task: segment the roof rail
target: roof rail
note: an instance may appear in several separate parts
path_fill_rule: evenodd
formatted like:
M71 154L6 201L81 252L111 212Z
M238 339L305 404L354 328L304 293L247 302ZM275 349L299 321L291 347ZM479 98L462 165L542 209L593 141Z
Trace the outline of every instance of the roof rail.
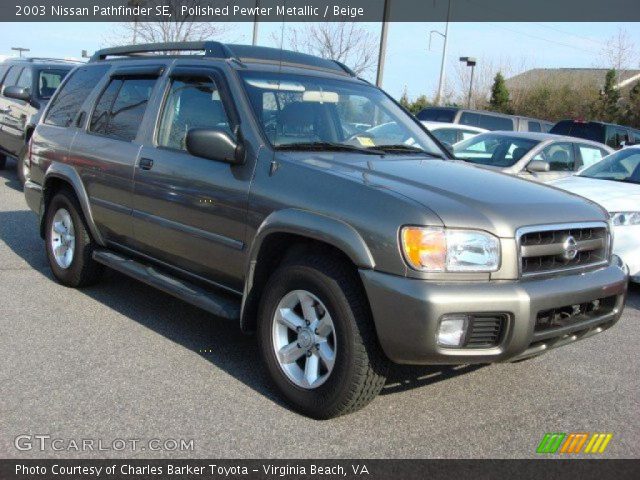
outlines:
M67 63L84 63L78 60L66 59L57 58L43 57L30 57L24 58L17 57L19 58L7 58L7 60L29 62L29 63L40 62L46 62Z
M233 54L226 45L215 41L197 41L193 42L171 42L143 44L107 48L96 51L89 61L92 62L103 60L110 56L128 56L146 53L161 52L184 51L204 51L206 57L227 58L233 58Z

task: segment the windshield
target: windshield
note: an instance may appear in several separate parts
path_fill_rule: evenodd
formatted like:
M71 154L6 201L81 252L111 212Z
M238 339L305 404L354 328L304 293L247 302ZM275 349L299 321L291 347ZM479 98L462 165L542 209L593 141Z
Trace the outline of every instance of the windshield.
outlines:
M523 157L537 145L540 141L535 140L504 135L498 135L489 133L485 133L460 142L453 146L454 155L459 159L473 163L504 168L513 166L519 160Z
M68 74L69 70L44 70L40 71L38 81L39 97L45 99L50 98L53 94L64 78Z
M640 149L624 149L610 155L599 162L581 171L578 175L584 177L633 183L640 184Z
M376 153L428 154L443 157L443 152L421 127L381 91L375 87L357 82L302 75L255 72L241 72L246 90L257 118L270 142L276 149L299 150L334 150Z

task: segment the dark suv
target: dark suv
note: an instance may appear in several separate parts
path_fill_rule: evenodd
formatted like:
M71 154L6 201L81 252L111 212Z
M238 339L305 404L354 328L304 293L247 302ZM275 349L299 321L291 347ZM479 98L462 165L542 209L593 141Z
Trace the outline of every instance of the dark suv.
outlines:
M49 100L66 75L77 64L74 62L45 58L30 58L26 59L12 59L0 63L0 169L5 167L7 155L17 157L17 174L23 184L28 173L24 163L24 159L27 152L27 144L40 115Z
M28 204L38 215L52 273L64 286L81 287L97 281L105 265L222 317L238 321L244 332L257 332L264 364L283 395L300 411L321 419L356 410L371 401L383 387L389 362L416 364L470 364L524 359L603 331L620 319L628 280L618 258L612 255L608 214L597 205L555 189L454 161L425 128L387 95L338 63L297 53L265 48L202 42L121 47L98 51L89 64L74 69L55 95L31 139L31 176L24 187ZM397 123L393 140L371 131L350 133L345 124L379 125Z
M640 144L640 130L620 125L602 122L592 121L587 122L576 120L562 120L555 124L551 130L550 133L581 138L598 142L606 145L614 149L619 149L625 146Z

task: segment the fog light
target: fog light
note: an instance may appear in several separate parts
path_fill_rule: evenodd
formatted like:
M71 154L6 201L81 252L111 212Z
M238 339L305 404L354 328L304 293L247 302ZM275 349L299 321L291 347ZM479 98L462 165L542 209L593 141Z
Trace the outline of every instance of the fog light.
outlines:
M437 342L439 346L454 347L460 347L462 345L469 322L468 316L464 315L446 315L441 318L437 335Z

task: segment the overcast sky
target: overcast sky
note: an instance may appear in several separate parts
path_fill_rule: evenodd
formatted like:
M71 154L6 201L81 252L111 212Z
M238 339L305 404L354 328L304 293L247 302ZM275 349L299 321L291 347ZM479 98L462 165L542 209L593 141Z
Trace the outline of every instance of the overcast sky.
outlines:
M456 74L454 65L460 56L476 56L480 64L490 65L495 69L502 67L512 74L533 67L593 67L598 65L598 55L607 40L621 29L626 30L636 46L636 57L632 66L638 69L640 45L640 23L451 23L447 68L452 82ZM411 99L422 93L432 97L437 86L442 48L442 38L434 34L432 50L428 50L429 31L434 30L444 31L444 23L391 23L389 31L387 56L383 87L395 97L399 97L405 86ZM79 58L81 50L93 51L113 43L117 37L118 25L110 23L0 23L0 55L12 55L11 47L18 46L30 48L29 55ZM220 40L241 43L251 42L253 23L228 24L228 32ZM273 46L273 33L281 31L282 25L277 23L261 23L259 29L259 44ZM362 24L378 39L380 24ZM369 78L376 76L373 71Z

